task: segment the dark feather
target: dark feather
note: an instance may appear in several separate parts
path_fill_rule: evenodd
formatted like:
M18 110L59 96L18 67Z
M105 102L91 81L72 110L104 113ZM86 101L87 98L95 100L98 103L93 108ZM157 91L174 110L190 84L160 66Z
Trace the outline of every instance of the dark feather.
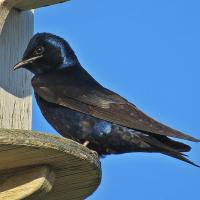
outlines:
M141 111L134 105L115 93L104 88L99 84L82 68L78 66L74 66L72 67L57 71L57 72L36 76L33 78L32 83L35 92L45 100L49 102L57 104L98 118L104 120L123 126L137 130L148 132L156 134L184 139L196 142L199 142L200 140L186 134L180 132L167 126L162 124L148 116Z

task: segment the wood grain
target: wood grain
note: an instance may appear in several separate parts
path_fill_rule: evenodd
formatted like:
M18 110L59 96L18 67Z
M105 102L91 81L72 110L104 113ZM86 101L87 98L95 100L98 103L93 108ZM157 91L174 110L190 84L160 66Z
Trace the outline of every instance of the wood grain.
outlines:
M52 190L42 199L55 200L73 200L71 199L79 200L84 199L94 192L99 184L101 179L101 166L97 154L92 152L87 148L71 140L50 135L29 131L0 129L0 174L11 174L24 167L43 166L48 166L55 172L55 179ZM2 178L0 184L1 184Z
M22 12L12 9L10 13L4 24L5 17L6 12L8 12L5 7L0 7L0 28L5 24L0 35L0 98L0 128L27 129L31 129L32 113L32 90L30 82L32 75L28 72L24 70L21 70L14 72L13 69L14 64L20 60L27 45L33 33L33 13L30 11ZM2 9L4 9L4 13L1 13Z

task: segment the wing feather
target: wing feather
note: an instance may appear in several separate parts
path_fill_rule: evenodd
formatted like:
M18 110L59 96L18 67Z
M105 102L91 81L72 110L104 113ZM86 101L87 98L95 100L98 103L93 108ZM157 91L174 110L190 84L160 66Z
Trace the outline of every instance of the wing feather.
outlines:
M78 111L95 117L104 120L123 126L134 129L146 132L189 140L195 142L199 142L200 140L171 128L163 124L162 124L150 117L145 114L134 105L128 102L128 101L117 94L103 87L96 82L92 77L89 81L80 77L77 79L74 78L73 74L67 76L63 73L53 73L55 74L50 74L35 76L32 80L32 84L35 91L40 97L49 102L53 103Z

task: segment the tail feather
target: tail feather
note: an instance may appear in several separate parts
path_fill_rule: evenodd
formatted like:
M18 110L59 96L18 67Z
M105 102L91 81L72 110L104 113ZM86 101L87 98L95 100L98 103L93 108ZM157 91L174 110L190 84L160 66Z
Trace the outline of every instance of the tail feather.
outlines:
M173 157L177 159L181 160L188 163L192 165L200 168L200 166L196 164L182 155L180 153L168 152L160 152L163 154L167 155L171 157Z
M170 156L188 163L194 166L199 167L200 167L200 166L194 163L187 158L186 159L187 155L186 155L181 152L187 152L191 150L191 147L188 145L184 144L180 142L174 141L169 138L165 136L160 136L153 134L148 134L148 137L147 135L141 136L140 134L140 136L144 142L148 143L155 151L155 152L159 152L166 155Z
M144 142L148 143L151 147L154 147L152 148L160 152L161 151L168 151L166 152L170 151L168 152L180 153L181 155L185 155L184 154L180 152L183 152L178 150L180 149L176 149L168 145L163 142L162 142L156 138L155 138L151 136L140 136Z
M176 141L173 140L165 136L163 136L155 134L151 134L152 136L161 142L168 146L169 146L174 149L178 151L179 152L188 152L192 149L191 148L190 146L180 142Z

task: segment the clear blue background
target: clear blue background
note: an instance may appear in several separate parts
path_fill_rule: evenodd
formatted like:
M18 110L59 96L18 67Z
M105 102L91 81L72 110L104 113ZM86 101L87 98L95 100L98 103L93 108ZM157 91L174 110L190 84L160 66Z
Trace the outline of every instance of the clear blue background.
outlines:
M121 94L148 114L162 122L182 131L200 138L200 94L199 90L200 86L200 1L196 0L189 1L183 0L142 0L138 1L134 0L71 0L70 2L35 10L35 32L49 32L59 35L64 38L71 44L83 66L100 82L105 86ZM88 200L96 200L111 199L120 200L179 200L198 200L200 195L200 169L194 167L180 161L158 154L135 153L118 156L109 156L102 160L103 175L100 187ZM33 106L33 129L56 134L56 131L51 128L42 116L35 102ZM200 144L194 144L188 143L192 145L193 150L190 154L190 158L200 164L200 158L199 154Z

